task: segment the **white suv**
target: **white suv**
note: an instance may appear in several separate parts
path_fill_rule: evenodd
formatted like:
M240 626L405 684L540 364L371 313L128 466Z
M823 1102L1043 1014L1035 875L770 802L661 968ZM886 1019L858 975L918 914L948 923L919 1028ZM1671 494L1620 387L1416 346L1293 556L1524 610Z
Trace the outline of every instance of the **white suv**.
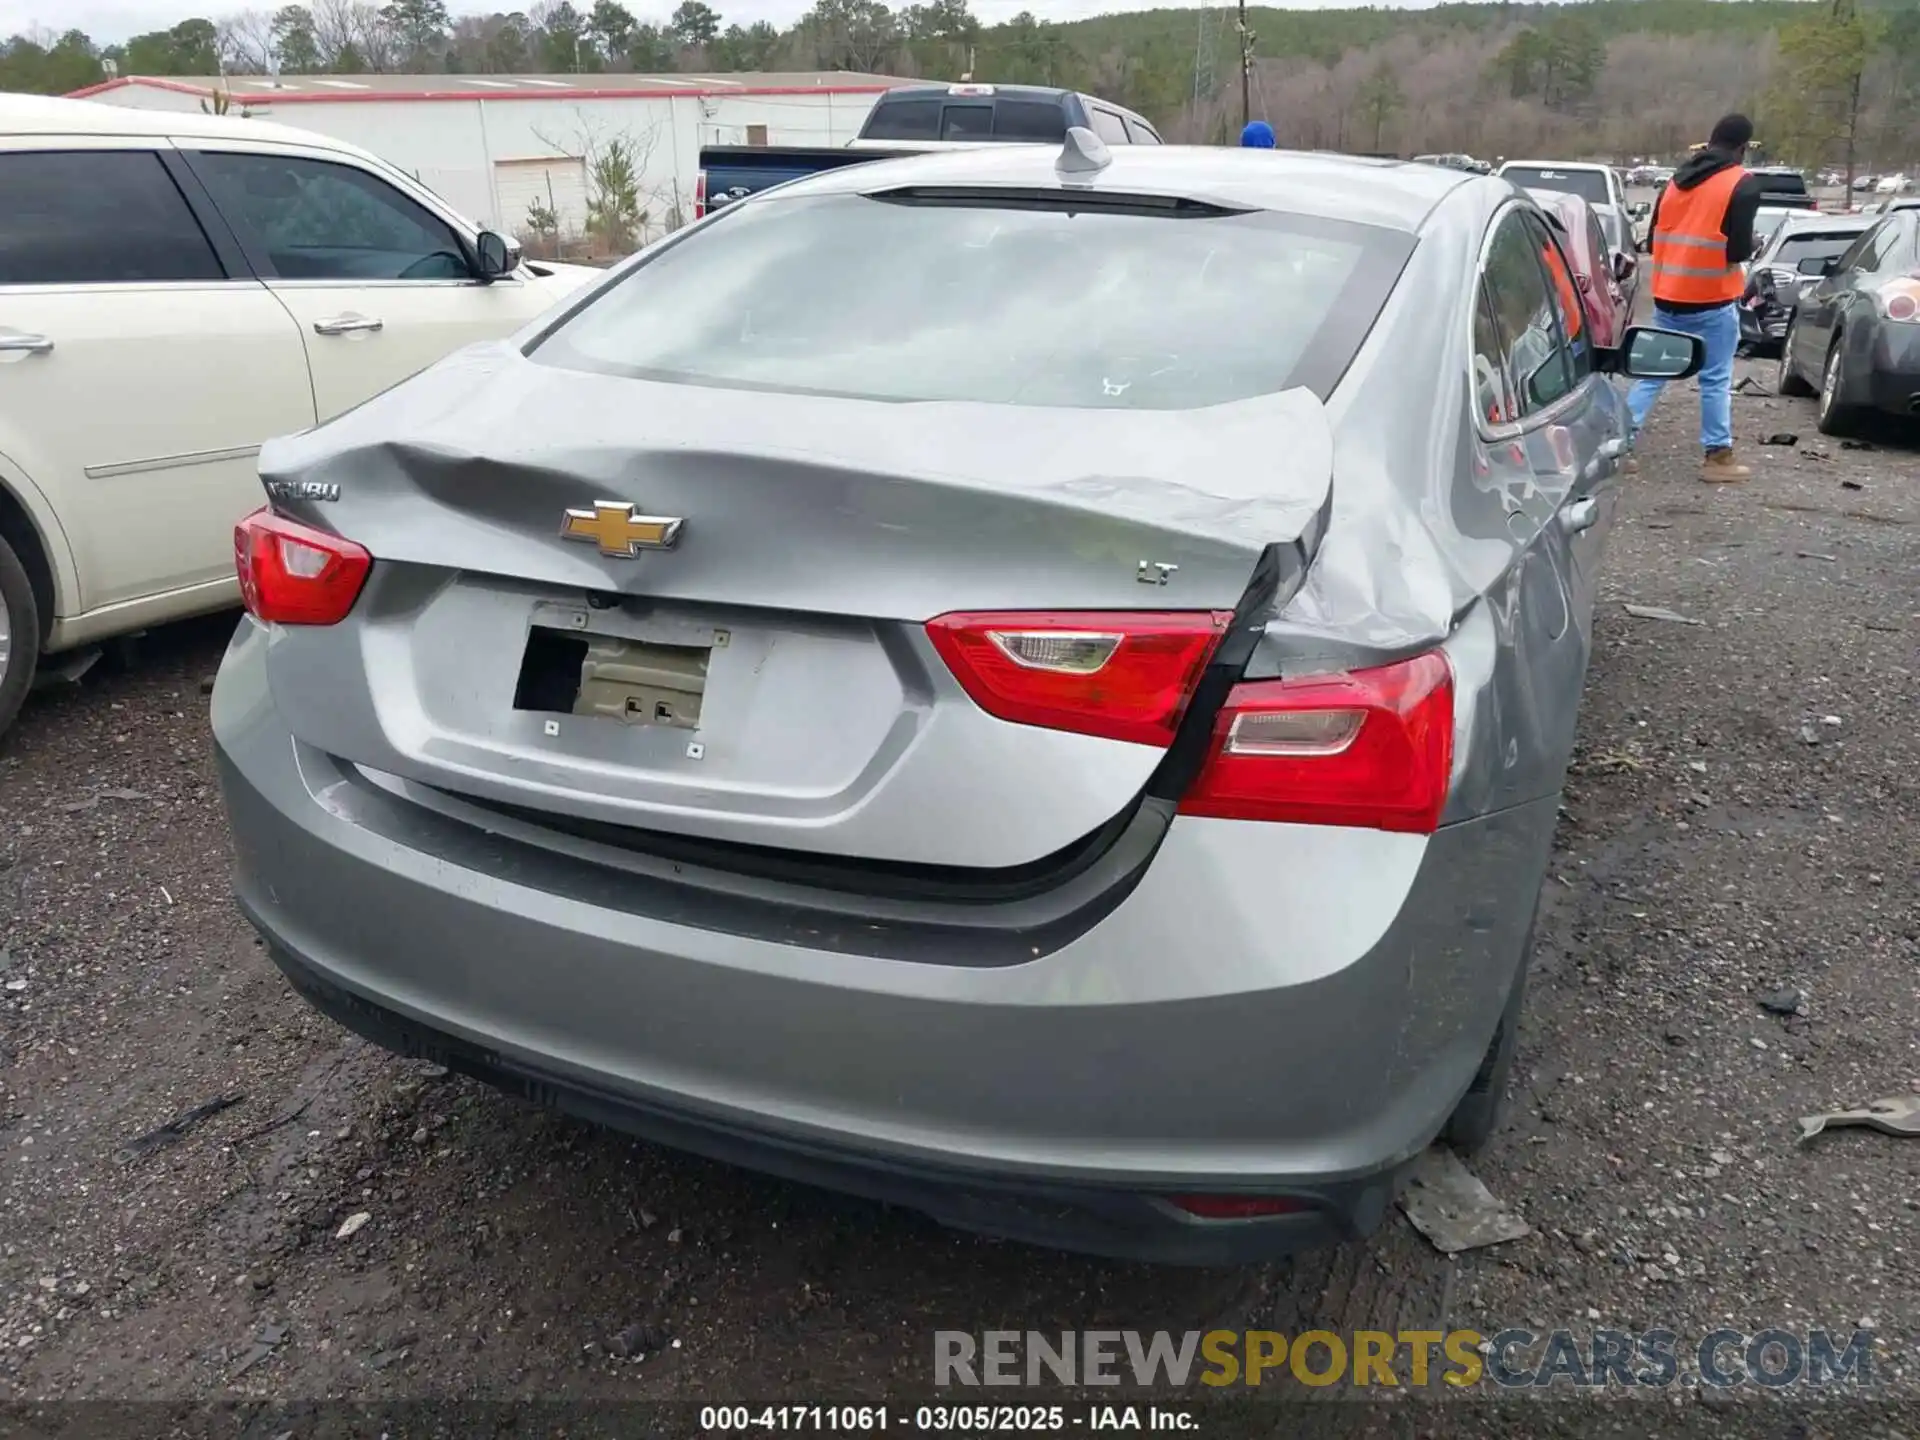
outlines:
M523 264L516 245L461 218L424 187L367 152L318 135L247 119L138 111L87 102L0 95L0 628L0 734L13 720L41 655L238 603L232 556L232 525L263 501L254 459L262 440L324 422L466 343L510 334L603 272L585 267Z

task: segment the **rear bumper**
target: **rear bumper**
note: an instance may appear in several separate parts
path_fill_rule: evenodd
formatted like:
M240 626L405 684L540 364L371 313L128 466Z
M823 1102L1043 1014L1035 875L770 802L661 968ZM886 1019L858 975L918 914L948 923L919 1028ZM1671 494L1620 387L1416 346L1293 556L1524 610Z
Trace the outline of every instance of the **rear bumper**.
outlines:
M1778 347L1783 341L1791 313L1780 307L1768 307L1756 311L1743 302L1738 306L1741 340L1749 346L1757 348Z
M1383 1216L1399 1172L1433 1137L1472 1078L1516 974L1556 812L1550 799L1419 837L1177 819L1141 884L1085 935L1031 963L987 968L849 953L705 929L627 907L618 857L575 839L545 850L481 825L456 841L408 802L293 740L268 695L256 627L242 623L213 696L217 755L235 840L239 902L297 988L329 1015L395 1049L426 1054L515 1092L671 1145L791 1178L912 1206L957 1226L1049 1245L1176 1263L1232 1263L1367 1233ZM1159 1198L1174 1193L1288 1194L1302 1211L1253 1221L1196 1221Z

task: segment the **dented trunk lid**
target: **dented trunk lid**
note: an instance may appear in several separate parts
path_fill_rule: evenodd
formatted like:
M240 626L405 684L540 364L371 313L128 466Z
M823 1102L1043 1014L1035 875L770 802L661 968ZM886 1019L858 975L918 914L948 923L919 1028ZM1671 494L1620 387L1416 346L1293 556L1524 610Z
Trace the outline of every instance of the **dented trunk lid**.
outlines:
M1266 547L1315 536L1328 498L1332 440L1318 399L1301 390L1193 411L1079 410L853 400L647 381L538 367L506 344L468 350L321 428L268 445L261 472L276 509L366 546L376 565L355 612L338 627L275 629L268 653L273 699L300 740L366 769L520 809L731 843L934 865L993 868L1025 865L1075 843L1129 807L1160 759L1157 747L1007 724L977 709L930 647L923 622L959 610L1232 610Z

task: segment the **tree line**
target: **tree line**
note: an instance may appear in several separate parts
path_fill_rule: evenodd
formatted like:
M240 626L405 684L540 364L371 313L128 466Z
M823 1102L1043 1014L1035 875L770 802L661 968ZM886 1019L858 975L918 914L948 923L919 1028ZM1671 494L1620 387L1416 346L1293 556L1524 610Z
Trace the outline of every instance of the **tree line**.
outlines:
M1703 136L1716 115L1735 108L1754 115L1773 155L1805 164L1902 164L1920 148L1920 5L1910 0L1587 0L1587 4L1447 4L1421 10L1249 10L1252 109L1290 145L1409 154L1462 151L1483 156L1672 156ZM1241 38L1231 9L1142 11L1053 24L1024 11L1001 25L982 25L965 0L931 0L894 9L878 0L819 0L792 26L729 23L707 0L678 0L671 11L642 18L617 0L546 0L528 9L453 18L442 0L313 0L193 19L105 47L82 32L14 36L0 47L0 89L62 94L102 80L110 60L121 74L577 73L832 70L1064 86L1100 94L1148 115L1170 140L1224 142L1239 129Z

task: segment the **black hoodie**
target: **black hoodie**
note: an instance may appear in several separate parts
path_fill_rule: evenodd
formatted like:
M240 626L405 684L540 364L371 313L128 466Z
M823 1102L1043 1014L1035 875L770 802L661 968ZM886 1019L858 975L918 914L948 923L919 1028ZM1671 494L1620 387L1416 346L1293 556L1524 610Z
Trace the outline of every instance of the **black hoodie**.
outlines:
M1721 229L1727 237L1726 255L1729 266L1750 261L1755 251L1754 225L1762 194L1762 182L1758 176L1748 174L1738 183L1728 201ZM1670 185L1684 191L1693 189L1712 176L1741 163L1741 158L1724 151L1709 148L1693 155L1678 168ZM1702 303L1675 303L1661 301L1662 307L1676 313L1695 313L1716 309L1730 302ZM1656 198L1649 224L1649 235L1658 227L1660 198L1667 192L1665 186Z

